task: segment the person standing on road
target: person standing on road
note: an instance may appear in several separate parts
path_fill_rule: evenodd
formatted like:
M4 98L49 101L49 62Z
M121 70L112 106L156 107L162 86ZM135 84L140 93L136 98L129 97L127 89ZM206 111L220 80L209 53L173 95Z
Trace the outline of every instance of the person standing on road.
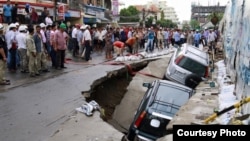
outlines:
M12 21L12 15L11 17L12 11L11 13L12 9L12 6L10 4L10 0L7 0L7 4L3 6L3 10L4 22L8 24L10 24Z
M55 68L59 70L65 68L66 68L64 64L65 58L65 51L67 48L67 41L69 37L68 36L66 32L65 31L67 28L65 24L63 23L61 23L59 27L60 28L59 31L55 32L54 39L55 43L55 47L54 48L56 52L56 66Z
M146 52L150 51L151 52L155 51L154 50L154 43L153 45L154 38L154 34L155 34L153 30L153 27L149 28L149 30L147 36L147 43Z
M105 39L106 44L105 45L105 49L106 59L112 59L113 58L112 51L113 46L112 45L112 39L113 29L111 28L110 27L107 31L107 33Z
M35 44L33 36L34 32L34 29L31 25L29 28L28 26L28 31L29 33L26 39L27 55L29 59L28 67L29 69L30 77L35 77L37 73L38 76L39 74L37 67L37 60L36 56L37 57L36 53L37 53Z
M43 38L41 32L41 27L42 26L38 25L36 27L36 33L34 35L34 40L36 48L37 54L37 63L38 71L41 72L49 72L47 65L47 56L45 52L46 52L46 50L43 43Z
M80 29L80 25L79 24L75 24L73 29L72 32L72 36L71 34L73 46L73 52L72 53L73 57L77 57L79 54L79 47L77 39L77 34Z
M211 50L215 49L215 41L217 37L214 31L213 32L211 28L208 35L208 40L207 38L208 41L209 51L213 51Z
M7 44L5 38L4 34L3 33L4 27L1 23L0 25L0 85L10 85L10 81L4 78L6 68L6 64L8 52Z
M82 29L84 30L83 36L83 40L82 43L84 44L85 48L85 56L84 54L85 58L85 61L87 61L91 60L90 54L91 48L91 44L92 40L91 35L89 29L89 25L85 25Z
M23 25L21 25L18 30L19 30L19 32L16 36L16 38L18 46L18 54L20 57L20 62L21 72L23 73L27 73L28 71L28 60L27 55L26 40L27 31L25 26Z
M11 13L12 19L12 23L15 23L19 21L18 18L19 20L18 15L18 11L17 13L18 9L18 3L14 3L16 4L12 7Z
M32 11L30 17L30 24L37 24L38 23L38 19L39 17L37 12L35 8L33 7L32 6Z
M163 40L164 36L164 34L162 30L162 27L159 28L161 29L157 31L157 35L158 45L158 49L159 49L163 50L164 46L163 42L164 38Z
M200 35L199 30L196 30L196 31L193 36L194 36L194 43L195 47L199 48L200 41L201 37L201 33Z
M12 72L16 72L17 67L16 62L16 54L17 50L16 35L16 25L13 23L9 25L9 29L5 35L6 40L9 53L8 57L9 61L8 63L8 67L11 73Z

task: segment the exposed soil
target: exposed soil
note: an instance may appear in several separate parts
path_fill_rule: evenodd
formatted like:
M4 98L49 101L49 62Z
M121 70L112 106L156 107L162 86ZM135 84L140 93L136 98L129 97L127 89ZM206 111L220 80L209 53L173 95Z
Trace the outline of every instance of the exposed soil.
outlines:
M112 115L115 109L116 105L118 105L121 101L123 97L127 90L128 89L126 89L133 77L127 74L119 74L118 76L114 77L111 78L101 84L95 88L94 89L92 94L91 92L91 96L87 99L86 98L87 101L91 100L95 100L100 106L103 111L102 112L101 111L103 120L107 121L108 120L112 119Z

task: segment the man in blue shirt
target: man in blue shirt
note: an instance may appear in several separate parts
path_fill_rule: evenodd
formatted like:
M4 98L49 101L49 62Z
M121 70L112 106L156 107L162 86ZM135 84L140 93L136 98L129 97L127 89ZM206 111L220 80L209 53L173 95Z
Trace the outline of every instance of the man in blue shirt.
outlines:
M177 31L175 31L173 36L174 38L175 44L179 46L180 47L181 46L180 39L180 34L178 29L175 30Z
M200 42L201 38L201 33L200 35L199 30L196 30L195 34L193 35L194 37L194 43L195 47L199 47Z
M7 0L7 4L3 6L3 12L4 18L4 22L10 24L12 22L11 15L12 11L11 13L12 9L12 6L10 4L10 0Z
M153 30L153 27L151 27L148 32L147 37L147 43L146 52L148 52L148 48L150 52L153 52L154 48L154 44L153 43L155 34Z

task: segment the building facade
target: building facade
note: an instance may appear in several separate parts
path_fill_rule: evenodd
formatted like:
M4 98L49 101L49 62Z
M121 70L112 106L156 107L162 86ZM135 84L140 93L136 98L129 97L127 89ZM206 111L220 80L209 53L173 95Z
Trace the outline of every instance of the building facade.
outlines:
M208 18L213 12L218 13L224 13L226 6L220 6L219 4L214 6L204 6L192 4L191 9L191 20L197 20L201 25L206 23L209 22L209 18Z
M57 21L62 21L69 22L73 24L76 23L81 23L79 24L85 23L84 18L90 18L95 20L87 20L86 24L93 24L97 22L102 22L104 18L106 22L107 19L105 17L106 13L111 10L112 7L111 2L113 0L57 0L57 3L54 2L54 0L25 0L27 1L19 0L10 0L12 6L13 5L18 2L18 10L19 22L27 24L27 22L24 17L28 15L25 11L25 5L28 4L30 5L30 8L35 8L36 11L39 17L39 22L40 22L44 21L41 19L41 14L45 7L46 7L50 14L51 18ZM3 4L4 6L6 4L6 0L0 0L0 15L3 16ZM86 11L86 7L88 7L88 11ZM88 13L92 13L92 15L88 15ZM61 9L60 11L58 10Z
M164 12L165 16L165 19L171 20L173 22L179 24L179 20L174 8L172 7L166 7L166 11Z

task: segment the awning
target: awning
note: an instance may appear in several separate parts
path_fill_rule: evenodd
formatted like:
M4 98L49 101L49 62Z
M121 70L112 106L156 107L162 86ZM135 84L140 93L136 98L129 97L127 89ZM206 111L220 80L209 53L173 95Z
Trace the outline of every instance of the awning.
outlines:
M110 22L110 20L104 17L100 18L100 17L96 19L97 24L98 23L100 23L105 22L103 23L107 22Z
M84 14L83 17L90 18L96 18L96 16L92 15Z
M84 13L83 20L84 23L90 23L88 24L95 23L97 22L96 16L85 14Z

